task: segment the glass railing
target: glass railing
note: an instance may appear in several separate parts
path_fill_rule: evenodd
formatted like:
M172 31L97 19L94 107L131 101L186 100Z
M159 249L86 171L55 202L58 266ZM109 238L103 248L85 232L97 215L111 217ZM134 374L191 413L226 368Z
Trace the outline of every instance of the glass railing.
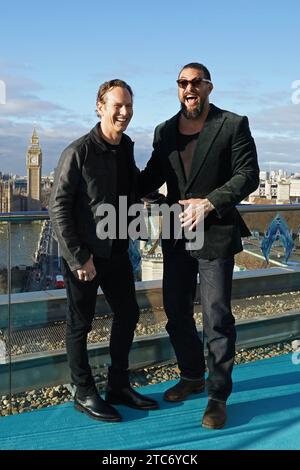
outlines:
M42 308L37 308L31 303L33 292L42 289L43 285L36 282L40 266L39 257L39 252L44 231L44 227L49 223L48 213L22 213L0 215L0 394L2 398L0 405L0 414L5 415L17 412L15 394L22 385L15 382L15 372L18 365L17 357L30 348L31 344L30 336L23 333L23 338L20 337L20 332L23 332L36 322Z
M2 400L2 408L1 413L2 415L11 413L11 356L10 333L12 329L11 326L11 290L9 287L11 284L11 271L10 267L11 263L10 226L10 222L1 221L0 226L0 251L1 255L0 262L0 372L0 383L3 384L3 389L6 393Z
M300 264L300 205L247 205L245 204L238 207L251 233L251 237L243 238L243 252L239 253L235 258L235 271L240 271L262 269L295 265ZM142 247L141 254L142 258L141 263L141 280L162 279L163 268L162 270L163 260L161 246L161 241L159 237L159 227L161 224L157 216L154 217L150 216L148 223L152 230L154 237L146 242L141 242Z
M300 262L300 204L292 205L266 205L254 206L243 205L239 206L239 210L244 220L251 232L252 236L243 240L243 253L237 256L236 263L243 269L260 269L278 266L297 266ZM251 258L257 262L251 264Z
M65 348L65 314L67 303L61 271L61 263L59 251L47 212L0 214L0 416L42 407L69 399L71 387L63 387L69 382ZM276 285L284 282L281 297L256 298L254 304L249 299L257 288L259 292L266 292L266 286L275 282L272 276L268 279L262 276L271 269L280 277L281 273L300 272L300 205L271 205L261 206L243 205L238 208L251 232L251 237L243 239L244 251L236 256L235 277L240 282L234 290L236 298L239 291L244 303L233 301L233 312L239 314L239 310L247 311L248 317L255 317L259 305L264 313L281 312L284 308L292 310L300 299L296 288L297 282L287 284L286 280L279 281L276 276ZM152 281L137 283L137 297L143 314L136 333L137 338L164 332L165 318L162 299L161 284L163 268L160 234L160 218L156 216L146 222L151 226L152 239L131 245L130 253L137 281ZM98 344L108 342L111 323L111 313L103 295L99 294L96 309L97 314L89 338L89 347L92 358ZM92 360L92 371L100 377L110 358L106 351L106 358ZM196 306L197 324L201 326L201 306L198 299ZM50 387L45 389L45 382Z

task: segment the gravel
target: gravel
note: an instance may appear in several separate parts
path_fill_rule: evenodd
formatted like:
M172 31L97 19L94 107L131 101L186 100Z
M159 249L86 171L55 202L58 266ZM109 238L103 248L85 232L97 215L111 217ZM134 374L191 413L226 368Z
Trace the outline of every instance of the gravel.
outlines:
M279 294L255 296L232 300L232 310L237 320L260 318L298 309L300 304L300 291ZM65 333L65 322L58 322L48 327L14 332L12 336L12 355L18 355L36 352L57 350L65 347L64 339ZM63 403L72 400L73 389L69 384L29 391L20 394L15 394L12 397L11 407L12 415ZM131 377L133 386L137 387L177 379L179 373L176 363L168 363L133 371ZM136 336L150 335L165 332L166 317L163 308L145 309L141 311L141 318L136 330ZM292 352L292 344L288 342L244 350L237 352L235 362L239 364L276 356ZM92 330L89 335L89 343L98 343L109 339L111 316L107 316L95 319ZM9 414L9 396L0 396L0 416L5 416ZM98 388L100 392L104 391L107 375L105 370L95 377ZM195 303L195 319L198 326L202 325L201 305ZM0 330L0 337L3 344L7 339Z
M72 400L73 387L69 384L35 390L27 391L21 394L16 394L12 396L11 409L13 415L42 408L65 403ZM133 371L131 374L131 384L135 387L154 384L178 379L179 373L176 363L166 363ZM239 364L277 356L291 352L293 350L292 343L278 343L267 346L245 350L242 349L236 354L235 363ZM5 416L9 415L9 396L5 395L0 398L0 416ZM107 375L105 371L100 375L95 377L97 386L101 393L105 390Z

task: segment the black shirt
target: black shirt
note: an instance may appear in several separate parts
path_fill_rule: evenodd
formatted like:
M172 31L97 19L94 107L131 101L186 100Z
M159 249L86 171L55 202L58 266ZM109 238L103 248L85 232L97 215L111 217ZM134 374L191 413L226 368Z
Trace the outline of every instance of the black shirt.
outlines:
M178 149L180 154L181 160L183 167L186 180L188 179L192 162L194 152L197 142L198 137L200 132L190 135L181 134L178 130L178 136L177 140L178 144Z
M107 148L112 151L116 159L117 198L116 213L116 236L117 238L113 240L112 249L112 254L123 253L128 249L128 236L124 239L119 239L119 196L124 196L129 197L130 189L131 184L130 179L129 162L125 147L122 141L117 145L113 145L106 142ZM127 215L126 217L126 227L128 224Z

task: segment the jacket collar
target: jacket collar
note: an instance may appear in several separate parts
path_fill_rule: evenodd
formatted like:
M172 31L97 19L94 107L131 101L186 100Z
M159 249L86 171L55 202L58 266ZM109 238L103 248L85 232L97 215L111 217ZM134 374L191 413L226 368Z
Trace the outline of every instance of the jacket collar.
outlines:
M100 122L98 122L90 132L90 137L93 142L101 151L108 152L110 151L110 148L106 141L100 136L99 129ZM131 139L125 134L122 134L121 142L119 143L126 143L131 148L133 147L133 143Z
M199 135L194 153L191 167L188 179L186 183L185 190L186 192L192 184L197 175L201 169L208 155L209 151L221 128L226 118L223 113L222 110L211 104L209 113L206 120L203 128Z

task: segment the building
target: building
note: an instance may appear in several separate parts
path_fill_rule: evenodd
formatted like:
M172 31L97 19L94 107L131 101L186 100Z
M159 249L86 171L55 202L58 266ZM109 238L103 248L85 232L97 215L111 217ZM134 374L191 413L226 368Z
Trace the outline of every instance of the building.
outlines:
M25 177L14 176L13 178L14 186L14 193L17 194L21 193L27 195L27 178Z
M27 176L22 176L0 173L0 212L36 211L42 210L42 207L47 207L47 201L48 201L53 183L53 176L50 176L42 178L42 151L39 144L39 138L35 128L32 134L31 141L26 154L26 162Z
M42 161L42 152L39 143L39 138L35 129L34 128L31 140L31 144L28 149L26 157L27 179L27 211L34 211L41 210L41 183Z
M261 178L259 186L249 197L249 201L252 203L266 204L270 201L274 204L283 204L300 203L300 177L287 176L280 179L277 174L274 173L274 178L265 180Z
M269 178L269 172L265 171L260 171L259 176L260 180L268 180Z
M290 178L290 184L291 182L290 189L290 202L293 203L300 203L300 179L299 177L297 178Z
M0 179L0 211L1 213L5 213L13 211L13 184L12 180L4 180Z

